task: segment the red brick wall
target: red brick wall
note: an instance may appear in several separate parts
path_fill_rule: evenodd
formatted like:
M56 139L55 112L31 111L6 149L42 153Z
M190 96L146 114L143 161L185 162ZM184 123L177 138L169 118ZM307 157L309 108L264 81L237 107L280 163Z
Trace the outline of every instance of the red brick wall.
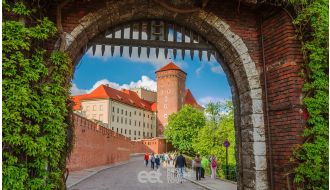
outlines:
M269 104L269 114L271 134L273 164L275 189L281 190L287 188L286 178L286 174L292 167L289 161L292 154L292 149L297 145L302 143L302 139L301 135L303 130L304 124L303 110L301 106L302 102L302 93L303 79L298 75L302 72L301 67L303 61L300 49L300 43L296 40L294 28L288 15L283 10L277 14L269 17L263 21L262 29L264 37L265 56L267 71L268 98Z
M128 138L109 129L98 125L92 121L75 114L73 114L74 122L74 130L75 134L74 145L73 151L68 160L67 168L71 171L79 170L98 166L110 164L118 162L126 161L130 158L130 154L137 153L153 152L157 154L162 153L166 151L165 140L156 138L139 141L132 141Z
M143 144L150 149L153 153L158 154L160 154L173 150L173 146L168 142L165 141L167 140L160 138L154 138L150 139L146 139L142 140Z
M91 121L80 116L73 114L74 119L75 135L73 152L68 160L67 167L71 170L79 170L87 168L119 162L128 160L131 153L142 153L148 151L148 148L144 146L142 142L134 142L123 136L112 131L112 130L99 126L95 123Z

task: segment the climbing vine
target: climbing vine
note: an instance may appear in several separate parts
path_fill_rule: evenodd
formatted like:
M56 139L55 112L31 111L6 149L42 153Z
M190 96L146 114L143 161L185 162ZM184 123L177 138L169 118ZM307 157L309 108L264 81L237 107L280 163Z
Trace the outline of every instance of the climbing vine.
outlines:
M12 2L2 1L4 19L2 24L3 40L2 64L3 74L2 95L3 125L3 161L2 165L3 171L2 176L3 181L2 185L3 189L65 189L65 184L62 176L67 153L70 143L69 137L70 127L67 121L70 119L67 107L70 87L68 81L68 77L71 78L71 62L67 55L58 51L49 52L43 48L48 40L57 36L56 28L53 23L48 18L43 16L41 10L37 7L40 2L28 1L16 1Z
M328 140L329 136L329 101L329 82L329 77L328 73L329 65L329 50L328 46L329 42L328 34L329 24L328 25L329 4L328 0L315 0L311 1L305 0L289 0L297 15L293 22L296 25L299 36L303 44L303 51L307 64L305 65L306 73L304 77L306 80L304 87L305 94L304 103L308 111L309 116L306 128L303 135L306 139L304 143L295 150L294 155L294 161L298 161L298 165L295 169L295 177L294 182L304 189L328 189L329 173L329 144Z

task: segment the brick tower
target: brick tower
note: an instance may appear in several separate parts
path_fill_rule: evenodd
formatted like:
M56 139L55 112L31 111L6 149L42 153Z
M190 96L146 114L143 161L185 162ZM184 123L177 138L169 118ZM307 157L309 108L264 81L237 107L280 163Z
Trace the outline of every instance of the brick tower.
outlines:
M186 73L177 66L172 62L171 62L157 71L156 70L157 84L157 136L163 136L164 127L167 125L168 116L173 113L178 112L184 104L185 100L185 87Z

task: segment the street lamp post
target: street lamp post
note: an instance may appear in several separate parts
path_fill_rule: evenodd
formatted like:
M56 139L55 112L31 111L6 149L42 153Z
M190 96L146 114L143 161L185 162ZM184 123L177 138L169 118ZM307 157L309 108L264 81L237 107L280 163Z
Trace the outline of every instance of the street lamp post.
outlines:
M224 145L226 149L226 178L227 180L229 175L228 166L228 148L230 145L229 141L227 139L224 141Z

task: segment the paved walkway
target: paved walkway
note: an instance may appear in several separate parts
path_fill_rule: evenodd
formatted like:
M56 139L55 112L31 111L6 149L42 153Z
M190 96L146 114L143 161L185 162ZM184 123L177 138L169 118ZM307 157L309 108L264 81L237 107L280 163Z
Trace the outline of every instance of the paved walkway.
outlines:
M234 184L217 180L212 180L208 178L198 182L197 185L195 180L191 179L194 176L188 171L185 176L187 180L182 183L177 183L177 179L174 175L171 167L167 168L161 168L158 172L150 169L150 163L148 168L143 165L143 156L138 157L132 157L129 162L116 164L111 166L103 166L76 172L71 172L68 179L67 184L70 190L106 190L110 189L119 190L133 189L140 190L154 190L152 189L163 190L181 189L198 190L206 189L217 190L235 190L238 188Z

